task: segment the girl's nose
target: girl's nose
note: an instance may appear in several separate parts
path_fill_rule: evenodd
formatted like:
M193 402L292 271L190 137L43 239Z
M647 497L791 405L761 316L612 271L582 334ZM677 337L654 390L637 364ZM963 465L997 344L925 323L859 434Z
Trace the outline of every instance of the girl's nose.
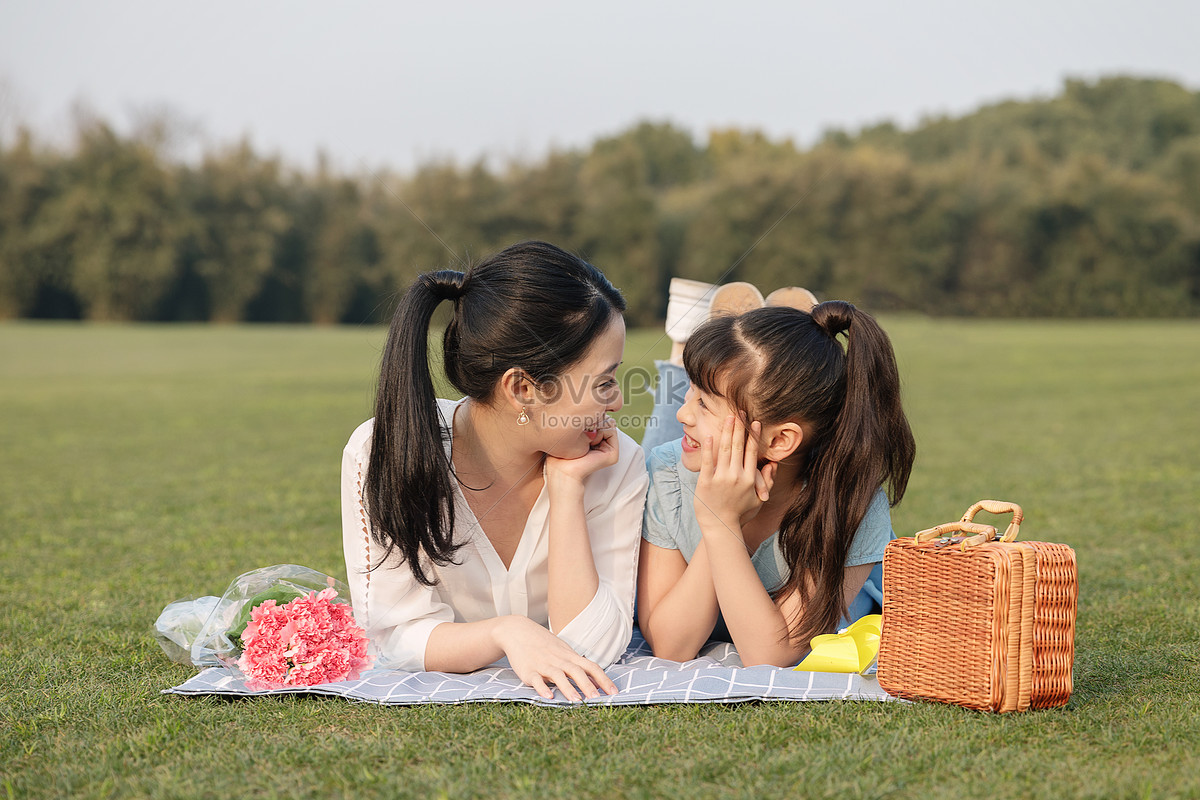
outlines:
M685 396L683 405L676 411L676 420L682 424L688 425L693 422L691 408L693 397L692 391L690 389Z

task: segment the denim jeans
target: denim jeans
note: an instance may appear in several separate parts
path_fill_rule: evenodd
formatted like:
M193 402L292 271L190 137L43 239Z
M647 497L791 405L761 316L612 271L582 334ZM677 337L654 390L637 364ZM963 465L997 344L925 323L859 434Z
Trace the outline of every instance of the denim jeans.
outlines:
M647 423L642 442L642 447L647 453L660 444L682 438L683 428L676 418L676 412L682 407L689 384L687 374L683 367L666 361L655 361L658 377L655 392L655 401L651 417Z

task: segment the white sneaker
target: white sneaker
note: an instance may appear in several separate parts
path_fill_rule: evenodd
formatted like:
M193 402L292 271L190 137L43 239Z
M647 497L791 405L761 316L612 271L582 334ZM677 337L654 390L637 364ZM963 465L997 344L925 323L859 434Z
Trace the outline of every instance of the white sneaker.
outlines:
M696 328L708 319L710 312L712 297L718 287L712 284L681 278L671 278L665 328L671 341L682 344L686 342Z

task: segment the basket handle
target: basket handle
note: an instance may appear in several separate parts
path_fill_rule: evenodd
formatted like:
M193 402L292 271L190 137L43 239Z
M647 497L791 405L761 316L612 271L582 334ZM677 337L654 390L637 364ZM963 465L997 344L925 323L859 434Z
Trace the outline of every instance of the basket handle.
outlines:
M981 500L969 508L962 518L963 522L971 523L975 515L981 510L997 515L1009 513L1013 515L1010 523L1000 541L1005 542L1011 542L1015 540L1019 532L1020 525L1023 520L1023 509L1018 505L1009 501Z
M936 526L932 528L917 532L914 536L914 541L918 543L950 535L951 533L958 532L974 534L962 542L963 548L980 544L993 540L996 535L995 527L965 520L961 520Z

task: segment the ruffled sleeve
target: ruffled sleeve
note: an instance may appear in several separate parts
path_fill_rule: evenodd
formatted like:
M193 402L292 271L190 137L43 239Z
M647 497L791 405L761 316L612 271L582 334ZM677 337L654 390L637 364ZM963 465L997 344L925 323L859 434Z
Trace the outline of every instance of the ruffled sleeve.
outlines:
M876 493L855 535L848 553L845 566L854 566L882 561L884 550L888 542L895 537L890 519L890 507L885 491L881 488Z
M642 538L658 547L685 551L685 556L689 559L696 546L687 547L679 540L685 529L681 522L682 490L678 474L678 441L672 441L656 447L646 455L649 478L649 482L642 524Z
M639 540L648 479L641 448L625 433L618 433L619 463L590 476L585 495L585 514L599 585L590 603L562 629L553 632L580 654L603 667L611 665L626 649L631 638Z

